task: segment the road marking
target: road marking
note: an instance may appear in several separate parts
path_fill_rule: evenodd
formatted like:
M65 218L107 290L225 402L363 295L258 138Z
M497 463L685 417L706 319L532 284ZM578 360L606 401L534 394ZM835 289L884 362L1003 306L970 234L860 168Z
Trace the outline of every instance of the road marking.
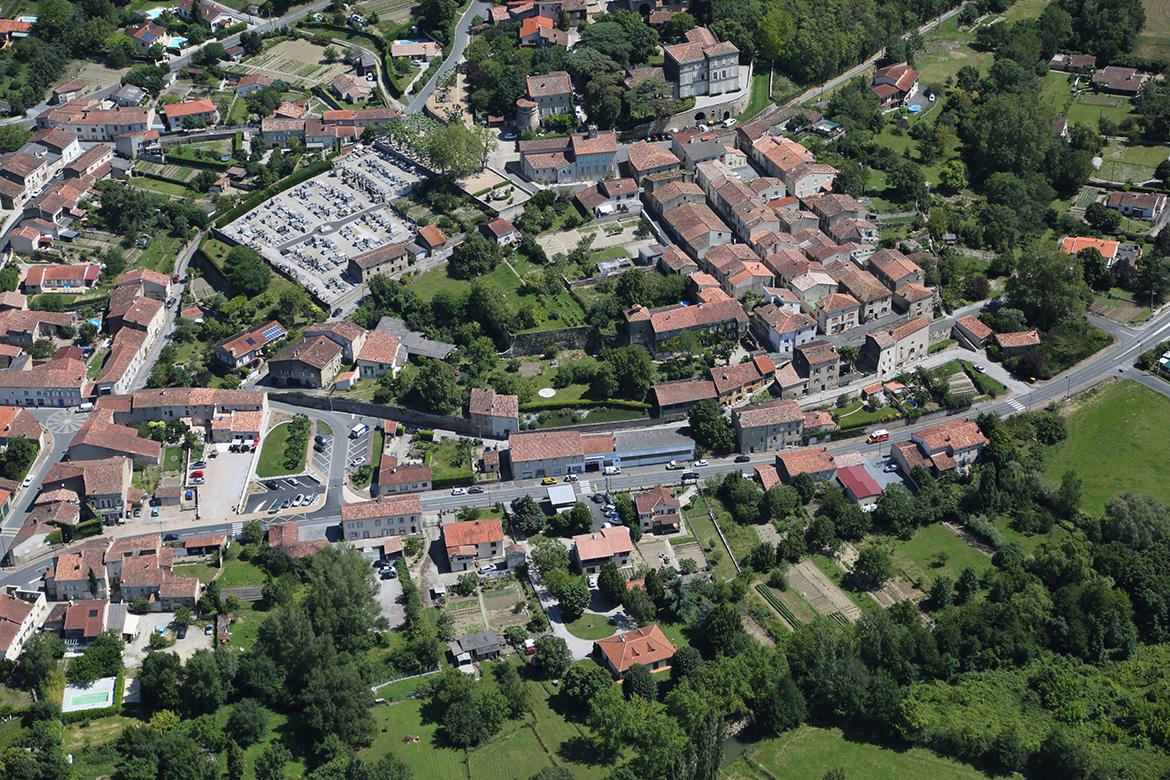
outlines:
M578 492L581 495L589 495L593 492L590 481L585 480L578 483L579 487Z
M1008 399L1006 403L1010 407L1016 412L1022 412L1027 408L1021 402L1013 398L1014 399Z

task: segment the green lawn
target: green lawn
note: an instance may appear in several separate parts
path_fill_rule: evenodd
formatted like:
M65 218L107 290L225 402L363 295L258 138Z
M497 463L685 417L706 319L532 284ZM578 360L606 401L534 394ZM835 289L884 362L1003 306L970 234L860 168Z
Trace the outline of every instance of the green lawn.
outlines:
M182 447L176 445L165 447L163 455L163 468L167 471L182 471L185 464L185 459Z
M1155 167L1170 155L1170 149L1164 146L1129 145L1117 142L1111 142L1102 153L1103 162L1096 176L1108 181L1121 182L1143 182L1152 179Z
M854 399L846 407L832 409L831 414L836 422L844 429L864 427L897 419L899 415L897 409L887 406L880 407L872 411L867 411L864 407L864 403L859 399Z
M897 540L894 547L894 565L911 582L923 577L928 583L939 575L945 574L955 581L964 568L971 566L979 573L991 567L991 559L942 526L937 524L920 528L909 541ZM942 566L935 567L934 556L938 553L946 554L946 559Z
M244 650L251 649L257 638L260 625L267 615L266 611L256 609L255 602L243 602L230 631L231 638L228 647Z
M459 439L445 439L439 442L421 443L415 446L424 446L424 460L431 467L432 483L445 486L460 482L470 482L473 478L470 444L469 440Z
M746 756L766 770L771 777L787 780L821 780L829 770L838 768L845 769L850 777L856 776L872 780L958 780L989 777L976 769L920 748L901 750L848 738L838 729L826 729L809 726L802 726L779 737L761 741L750 748ZM737 780L762 777L746 760L740 759L720 776Z
M1170 399L1134 382L1122 380L1109 385L1083 400L1067 419L1069 437L1055 448L1044 473L1055 483L1065 471L1074 470L1083 480L1082 510L1094 514L1100 513L1109 497L1122 492L1147 493L1170 502L1170 481L1165 478L1164 456L1170 433Z
M184 242L175 236L164 235L154 237L146 248L141 250L132 250L136 255L127 254L129 259L138 266L148 268L168 274L173 272L178 255Z
M706 495L697 498L692 507L685 514L687 527L699 542L710 562L713 558L712 570L716 577L723 579L735 576L736 570L707 512L708 507L713 510L726 537L737 559L743 559L759 541L758 535L753 527L739 524L735 522L717 499L712 496Z
M1134 54L1140 57L1165 60L1170 59L1170 5L1163 0L1142 0L1146 18L1145 25L1137 37Z
M373 745L362 752L363 757L375 760L391 752L411 768L414 778L468 778L466 755L463 751L441 745L436 738L437 724L423 722L421 711L425 702L421 700L409 700L374 708L373 714L377 730ZM406 743L402 741L404 736L416 736L421 738L418 742Z
M615 631L615 627L606 616L589 612L585 612L581 617L566 626L570 633L579 638L587 640L597 640L613 635Z
M553 765L548 755L532 727L525 725L515 731L495 738L483 746L468 753L468 767L473 778L508 778L516 780L526 780L545 768Z
M176 576L191 577L196 578L205 584L216 578L221 570L203 562L198 563L180 564L175 565L174 569Z
M1068 533L1061 525L1054 525L1048 534L1028 534L1022 533L1012 528L1010 519L1005 516L998 516L993 522L1002 535L1005 542L1017 544L1023 552L1030 555L1043 543L1050 541L1058 541Z
M87 377L91 380L96 380L101 376L101 372L105 362L110 352L110 348L103 348L93 353L87 366Z
M984 72L989 67L994 56L989 52L982 52L972 49L969 44L974 40L973 34L966 30L960 30L957 15L923 37L923 49L915 55L915 64L923 83L933 85L943 85L947 79L953 79L964 65L971 65Z
M263 586L266 580L266 573L256 565L249 562L236 559L225 561L218 581L221 588L254 587Z
M302 453L299 464L294 469L288 469L284 464L286 445L290 429L288 423L283 423L270 430L267 435L262 445L259 460L257 464L256 473L258 477L265 478L298 473L303 470L305 463L305 453Z

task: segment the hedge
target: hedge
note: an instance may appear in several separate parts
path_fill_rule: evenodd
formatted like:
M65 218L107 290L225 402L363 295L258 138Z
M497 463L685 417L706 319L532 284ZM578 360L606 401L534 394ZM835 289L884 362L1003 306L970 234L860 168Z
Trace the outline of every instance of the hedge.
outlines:
M171 152L164 151L164 160L173 159L181 161L186 167L203 168L219 171L225 171L234 165L239 164L234 160L230 160L226 162L216 159L209 159L205 157L197 157L192 154L190 155L183 151ZM183 145L175 145L180 147L181 150Z
M529 402L520 405L520 412L554 411L564 409L587 409L605 407L647 412L652 408L649 403L624 399L606 399L602 400L584 399L576 399L572 400L554 400Z
M62 713L61 718L62 722L67 723L84 722L104 717L118 715L121 711L123 703L123 693L125 669L121 668L116 676L114 695L114 701L112 706L98 709L66 713Z
M330 169L333 155L332 154L324 160L318 161L302 168L286 178L252 194L236 205L215 219L214 225L221 228L255 208L268 199L309 179Z

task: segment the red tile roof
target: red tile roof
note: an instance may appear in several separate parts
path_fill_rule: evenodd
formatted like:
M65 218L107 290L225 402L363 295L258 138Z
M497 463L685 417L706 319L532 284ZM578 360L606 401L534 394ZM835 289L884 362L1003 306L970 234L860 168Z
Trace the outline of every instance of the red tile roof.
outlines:
M486 519L481 520L458 522L442 526L442 530L445 546L449 549L503 541L502 525L500 519Z
M594 642L596 649L619 675L623 674L633 666L639 664L649 666L672 659L677 649L666 637L656 623L651 625Z
M612 558L613 556L632 553L633 547L629 529L623 526L614 526L609 528L603 528L594 533L578 535L573 537L573 542L577 552L578 559L583 562Z

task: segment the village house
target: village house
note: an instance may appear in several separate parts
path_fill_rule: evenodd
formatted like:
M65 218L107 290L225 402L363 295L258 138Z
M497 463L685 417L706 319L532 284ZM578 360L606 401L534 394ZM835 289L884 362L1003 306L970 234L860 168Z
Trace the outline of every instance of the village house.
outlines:
M918 94L919 86L919 73L905 62L901 62L886 66L875 71L870 87L871 91L877 98L883 109L889 110L904 106Z
M837 171L832 166L817 163L813 154L801 144L783 136L764 135L752 142L745 152L768 176L776 178L784 183L788 195L804 199L819 191L831 189Z
M530 76L526 77L527 95L528 99L536 104L536 116L539 124L555 116L573 115L573 87L569 74L564 71L556 71L544 75Z
M635 494L634 503L639 525L644 533L676 533L681 530L681 503L670 488L663 485Z
M685 333L694 332L701 334L720 334L732 341L737 341L747 329L748 316L742 305L734 299L725 299L685 306L677 304L652 310L639 305L625 311L630 343L643 345L656 357L669 351L669 342L676 337Z
M26 590L13 586L8 586L0 596L0 650L7 661L14 661L20 656L25 644L43 623L48 614L48 607L45 594L37 590Z
M138 430L111 422L112 414L107 411L95 411L86 420L70 441L67 452L72 461L98 460L128 455L135 463L158 466L162 450L160 442L139 437Z
M1101 91L1133 97L1139 93L1150 76L1146 73L1138 71L1134 68L1110 65L1095 71L1090 79L1093 86Z
M791 400L775 400L732 410L732 422L736 432L739 451L745 453L764 452L798 446L802 441L804 415L797 403Z
M425 464L400 464L397 457L384 454L373 490L375 496L385 496L404 493L411 493L427 491L431 489L432 482L431 467Z
M681 161L672 151L651 144L643 140L633 143L627 147L627 167L629 175L640 184L643 177L676 169L681 166Z
M869 474L864 465L852 465L839 468L836 475L836 480L844 490L847 496L855 502L864 512L870 512L875 510L882 491L876 480Z
M509 394L499 394L489 388L471 388L468 415L477 436L481 438L504 439L519 431L518 406L518 396Z
M812 312L816 317L819 331L825 335L833 335L858 327L861 308L859 301L852 296L847 294L834 292L822 297L811 307Z
M419 257L410 251L406 243L393 243L376 248L350 258L347 267L347 276L361 284L367 284L373 276L393 276L407 269Z
M629 529L623 526L611 526L592 533L573 536L573 559L583 573L589 575L598 574L605 564L612 563L620 570L630 564L633 547Z
M25 370L0 370L0 405L38 407L74 407L82 403L82 392L87 382L86 366L74 358L53 359Z
M89 105L83 100L77 100L41 113L36 118L37 128L61 128L72 132L85 142L98 141L109 142L124 134L133 133L144 133L150 130L155 123L155 113L152 107L138 108L115 107L110 109L100 108L100 104Z
M1069 236L1062 239L1060 247L1061 251L1067 254L1075 256L1082 251L1090 249L1096 250L1106 262L1106 267L1111 268L1117 262L1121 245L1119 241L1085 236Z
M676 646L668 640L656 623L647 626L618 634L608 638L594 641L594 653L616 679L622 679L632 666L639 665L645 666L653 673L669 670L671 661L677 650Z
M923 269L896 249L880 249L868 259L868 271L890 290L896 290L907 284L914 284L923 285L925 275Z
M286 554L289 558L296 559L307 557L327 547L329 543L326 539L306 540L299 540L299 522L291 521L280 523L274 523L268 527L267 542L269 547L280 550Z
M343 350L337 343L325 336L304 337L287 345L269 360L268 366L269 378L275 384L281 386L296 386L312 388L321 388L330 385L341 370Z
M267 346L283 339L287 336L287 331L280 322L273 320L253 329L239 333L214 347L214 357L222 364L233 370L250 365L260 358Z
M978 350L982 348L987 340L993 333L992 329L973 315L966 315L957 319L953 328L954 334L959 341L964 343L972 349Z
M616 175L617 138L613 131L599 131L591 127L588 132L569 136L519 141L521 170L524 176L533 182L562 184L584 181L594 181Z
M92 288L96 284L101 272L100 266L91 263L87 264L36 264L28 266L21 284L24 294L29 296L41 294L81 294Z
M636 182L632 179L603 179L594 185L578 191L573 197L585 213L598 217L602 217L624 211L639 213L642 209L642 202L639 197L640 191Z
M74 460L53 464L42 483L41 494L47 494L62 488L74 492L90 510L107 524L119 523L129 513L131 488L132 467L130 457L116 456L97 460Z
M874 331L868 334L861 354L874 369L878 379L884 380L892 378L906 371L916 362L926 357L929 350L929 321L923 318L914 318L890 328Z
M974 421L963 419L956 419L912 433L910 442L902 442L892 447L891 457L907 477L915 465L922 465L936 473L954 470L964 474L978 458L988 441Z
M693 406L703 400L716 400L717 396L714 382L706 378L700 379L686 379L657 383L651 388L659 416L666 417L684 414Z
M763 389L772 381L775 366L767 354L758 354L750 360L726 366L715 366L707 370L715 386L716 396L722 405L732 405L744 402Z
M835 389L839 386L840 370L840 357L835 347L826 340L818 340L794 347L793 364L798 374L806 380L805 393L815 393Z
M732 241L731 229L704 203L692 203L688 202L662 214L662 224L679 244L692 256L701 261L713 247Z
M421 533L421 502L416 492L369 500L342 504L341 513L342 536L347 540L365 539Z
M506 247L519 243L523 235L509 220L498 218L480 224L479 228L482 235L489 240L493 241L497 246Z
M768 303L755 308L751 315L751 327L753 332L768 348L772 352L790 357L797 346L808 343L816 337L817 323L809 315L797 310Z
M995 333L994 340L1004 358L1020 355L1038 348L1041 343L1041 338L1035 329L1020 332L1002 333Z
M829 263L825 268L826 273L835 279L841 288L861 304L859 320L864 323L884 317L892 313L893 296L891 291L865 270L860 269L851 261Z
M442 536L451 571L460 572L475 569L479 563L502 556L503 533L500 519L486 519L451 523L442 526Z
M679 99L709 95L719 95L737 90L739 86L739 50L728 41L720 42L708 28L696 27L686 32L686 42L663 47L665 58L663 69L666 79L674 88L674 98Z
M105 550L109 544L109 540L99 540L81 547L60 553L50 568L46 571L44 579L46 596L51 601L73 601L85 599L104 599L109 597L110 591L109 583L103 558Z
M406 353L401 341L398 337L381 330L374 330L369 332L356 357L355 365L361 378L379 378L389 374L397 374L406 361Z
M1167 195L1163 193L1158 193L1111 191L1108 195L1105 205L1109 208L1119 211L1122 215L1131 218L1152 221L1157 220L1165 209L1167 201Z
M934 291L922 285L914 283L909 283L901 286L894 293L893 302L896 310L910 318L924 318L932 321L934 317Z
M785 484L791 484L794 479L803 474L808 474L813 480L818 482L831 479L836 475L838 466L834 457L824 447L816 448L807 448L778 452L775 457L775 464L779 475Z
M216 125L219 121L219 114L214 102L209 99L204 98L184 102L164 105L162 111L168 126L172 131L191 127Z
M1096 68L1096 56L1089 54L1065 53L1056 53L1050 58L1049 69L1072 73L1092 73Z

